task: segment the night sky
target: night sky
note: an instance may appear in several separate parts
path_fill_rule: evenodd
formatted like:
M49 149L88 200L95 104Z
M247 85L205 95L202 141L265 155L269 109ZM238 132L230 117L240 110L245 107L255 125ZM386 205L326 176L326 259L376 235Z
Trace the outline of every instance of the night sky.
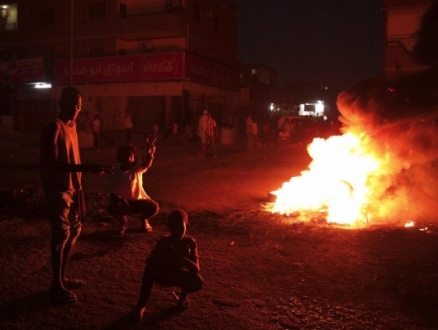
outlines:
M384 26L383 0L232 0L238 7L238 58L244 62L262 63L277 70L280 85L290 82L320 82L340 88L347 88L366 78L378 75L380 71Z

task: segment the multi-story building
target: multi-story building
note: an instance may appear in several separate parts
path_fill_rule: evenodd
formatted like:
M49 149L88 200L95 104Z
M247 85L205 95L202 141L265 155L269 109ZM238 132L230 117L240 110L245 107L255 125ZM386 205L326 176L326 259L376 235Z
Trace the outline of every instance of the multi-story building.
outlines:
M2 118L12 115L16 120L16 128L25 131L37 131L56 111L56 107L62 88L69 85L76 85L83 95L83 109L78 120L78 131L89 131L89 123L96 113L101 113L102 130L123 130L124 117L128 111L132 113L135 132L149 131L155 121L159 120L162 128L169 121L176 121L181 127L197 118L204 109L211 111L219 123L226 122L230 111L238 108L239 96L239 83L237 53L237 8L230 0L4 0L0 0L1 9L0 42L0 86L8 97L16 91L16 102L11 102L11 108L0 110Z
M383 73L386 78L391 79L396 79L400 77L427 69L427 65L423 64L416 60L414 49L418 39L418 35L424 15L436 0L385 0L385 14L386 20L385 29L386 27L385 35L386 39L384 43L383 54Z
M244 115L248 115L251 112L261 114L269 111L270 103L277 102L279 97L275 94L278 92L277 79L277 71L261 63L247 63L239 62L239 72L241 91L240 105Z

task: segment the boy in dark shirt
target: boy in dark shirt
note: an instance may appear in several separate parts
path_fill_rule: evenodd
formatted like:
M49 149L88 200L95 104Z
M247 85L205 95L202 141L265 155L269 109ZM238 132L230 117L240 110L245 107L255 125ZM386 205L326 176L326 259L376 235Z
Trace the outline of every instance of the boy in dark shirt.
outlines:
M166 287L172 287L177 286L181 288L181 292L172 292L177 300L177 308L184 309L190 306L187 294L199 291L203 285L202 277L198 274L200 269L197 250L197 244L194 238L186 235L186 231L188 223L188 216L186 212L180 209L176 209L169 214L167 225L170 234L160 237L146 260L146 266L144 271L140 293L136 313L139 320L142 320L151 291L154 283L160 284Z

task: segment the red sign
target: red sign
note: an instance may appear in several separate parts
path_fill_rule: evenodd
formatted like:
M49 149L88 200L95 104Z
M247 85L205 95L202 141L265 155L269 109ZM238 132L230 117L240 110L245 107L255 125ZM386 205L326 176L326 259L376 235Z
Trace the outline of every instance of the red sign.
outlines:
M222 88L234 90L238 90L239 84L238 74L237 70L212 62L190 54L186 54L185 71L185 77L190 80L207 85L210 85Z
M36 58L32 58L8 61L7 66L7 73L14 83L22 83L43 81L45 76L44 74L43 61L42 57L38 57Z
M71 66L70 60L56 61L56 83L61 84L67 84L72 80L73 83L116 82L135 81L150 81L177 80L186 79L198 83L227 89L238 90L238 75L237 70L215 63L187 53L166 53L128 56L74 59Z
M89 58L83 59L74 59L71 66L70 60L56 61L56 83L61 84L70 82L72 77L73 83L82 83L87 82L91 83L98 82L146 81L183 79L183 53L168 53L166 54L154 54L112 57Z

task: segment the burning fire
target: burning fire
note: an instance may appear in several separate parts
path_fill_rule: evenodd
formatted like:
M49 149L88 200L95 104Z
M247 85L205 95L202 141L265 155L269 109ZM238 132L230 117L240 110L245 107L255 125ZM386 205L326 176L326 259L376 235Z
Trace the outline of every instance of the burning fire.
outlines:
M297 177L293 177L279 189L270 193L277 197L271 212L289 215L296 212L316 211L326 213L327 223L350 224L370 219L367 210L373 191L370 178L380 174L384 161L380 159L372 152L369 144L370 140L365 134L357 135L349 132L339 136L333 136L327 139L315 138L308 148L309 155L313 159L308 168Z
M369 223L373 225L404 224L410 222L406 228L413 227L425 222L438 224L438 212L436 206L436 197L438 193L438 106L436 95L436 70L393 81L378 78L365 80L338 95L336 104L340 113L339 120L342 124L341 132L345 134L333 136L327 139L317 138L308 146L308 152L312 160L307 169L283 184L281 188L270 193L271 197L275 197L275 202L267 205L265 210L305 220L314 218L333 223L358 226Z

